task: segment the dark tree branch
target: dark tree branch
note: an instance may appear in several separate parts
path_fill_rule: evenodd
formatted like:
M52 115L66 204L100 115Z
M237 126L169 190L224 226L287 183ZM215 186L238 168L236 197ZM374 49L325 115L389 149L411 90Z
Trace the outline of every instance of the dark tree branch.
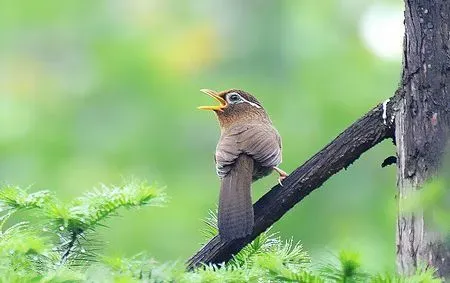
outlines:
M306 197L311 192L319 187L334 174L350 165L366 151L385 139L394 137L394 124L393 117L398 98L397 94L388 103L380 104L354 123L330 143L287 177L283 182L283 186L277 185L273 188L254 204L255 225L252 234L245 238L228 241L221 240L219 236L214 237L198 252L188 260L188 268L191 269L203 264L227 262L246 245L267 229L277 221L296 204Z

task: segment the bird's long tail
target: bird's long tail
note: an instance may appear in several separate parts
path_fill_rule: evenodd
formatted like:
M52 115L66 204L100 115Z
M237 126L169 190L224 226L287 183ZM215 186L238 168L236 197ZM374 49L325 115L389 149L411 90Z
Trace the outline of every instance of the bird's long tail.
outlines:
M218 219L219 234L222 239L229 240L238 238L242 238L250 234L253 230L254 218L251 196L251 188L254 160L249 156L242 153L237 159L231 170L221 181L220 198L219 202Z

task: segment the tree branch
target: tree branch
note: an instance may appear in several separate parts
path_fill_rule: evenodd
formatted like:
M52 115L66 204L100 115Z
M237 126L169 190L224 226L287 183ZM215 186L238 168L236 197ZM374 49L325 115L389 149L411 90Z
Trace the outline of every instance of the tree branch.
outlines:
M283 186L276 185L253 205L255 221L252 234L244 238L227 241L221 240L219 236L214 237L193 256L187 262L188 270L203 264L227 262L245 246L277 221L296 204L314 190L318 188L328 179L340 170L349 166L366 151L385 139L394 137L394 124L392 119L399 96L396 95L387 102L380 104L354 123L330 143L287 177L283 182Z

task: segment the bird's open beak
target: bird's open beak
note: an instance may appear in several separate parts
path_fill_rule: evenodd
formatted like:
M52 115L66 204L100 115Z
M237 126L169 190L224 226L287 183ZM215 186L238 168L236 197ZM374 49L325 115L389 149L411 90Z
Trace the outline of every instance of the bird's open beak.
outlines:
M224 111L222 110L227 107L227 101L225 100L216 93L215 91L207 89L201 89L200 91L210 96L216 100L220 103L220 105L212 106L202 106L198 107L198 109L205 110Z

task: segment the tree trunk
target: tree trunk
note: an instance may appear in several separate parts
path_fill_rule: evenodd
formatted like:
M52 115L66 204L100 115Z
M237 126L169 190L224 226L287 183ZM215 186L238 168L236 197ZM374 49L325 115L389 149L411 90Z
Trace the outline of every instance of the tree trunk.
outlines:
M438 174L446 142L447 131L449 124L450 99L449 95L450 79L450 44L449 40L450 32L450 0L405 0L405 28L404 51L402 82L399 92L401 96L395 120L398 162L397 184L399 192L399 211L397 227L397 263L400 273L407 275L413 274L418 267L422 266L437 268L439 276L450 278L450 246L444 242L444 233L436 231L431 228L431 219L425 217L424 211L404 211L405 201L418 191L429 180Z

